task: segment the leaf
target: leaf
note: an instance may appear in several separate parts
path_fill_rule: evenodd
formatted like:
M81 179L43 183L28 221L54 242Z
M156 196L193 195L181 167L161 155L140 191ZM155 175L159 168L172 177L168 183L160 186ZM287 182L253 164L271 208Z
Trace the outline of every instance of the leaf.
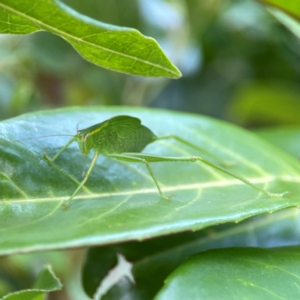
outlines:
M298 160L299 160L300 154L300 128L296 126L289 126L291 127L286 126L284 127L277 127L273 128L261 129L255 131L258 135L266 140L271 143L285 151L294 157Z
M62 285L59 280L55 275L52 270L50 266L46 266L40 273L34 286L32 289L25 290L12 293L4 297L3 296L3 300L21 300L44 299L45 294L51 292L61 290L62 286Z
M229 107L230 118L246 126L250 126L252 125L259 126L263 125L268 126L276 124L299 124L299 116L300 112L299 101L299 92L291 85L283 84L276 81L269 80L268 82L263 80L259 81L255 81L250 83L242 84L238 87ZM282 101L283 97L286 101Z
M222 299L243 299L246 295L251 299L293 299L297 298L300 292L300 261L299 254L300 246L294 247L276 248L270 249L248 248L235 248L210 250L191 257L183 264L167 279L164 287L154 299L218 299L222 294Z
M57 290L62 288L62 286L59 280L55 275L50 267L51 266L46 266L40 273L38 278L34 286L34 289L37 289L51 291Z
M110 244L131 240L140 240L188 230L198 230L212 225L229 222L237 222L256 215L300 205L300 167L296 160L250 133L231 125L205 117L157 110L95 107L83 108L76 108L37 112L20 116L0 123L0 197L0 226L1 230L0 253L5 254L38 250ZM92 173L84 187L76 196L67 210L61 208L62 203L73 193L91 161L92 156L84 157L74 143L60 155L53 167L43 158L46 151L51 158L70 138L62 136L16 141L41 135L58 134L74 134L77 123L81 121L81 128L91 126L120 113L137 117L158 136L174 133L212 153L224 161L232 163L230 170L247 178L252 182L273 192L291 191L290 197L280 198L269 198L237 180L201 163L151 163L155 175L166 195L177 195L170 200L161 199L153 182L144 165L117 161L100 156ZM182 156L202 155L200 153L175 141L168 140L150 144L143 152L157 155Z
M102 259L105 260L108 256L109 250L112 256L117 252L125 256L126 260L130 261L133 265L132 270L132 274L136 283L132 284L127 278L124 278L114 285L108 290L101 281L102 294L106 293L102 300L119 299L116 295L122 295L134 300L143 299L141 300L153 299L157 292L163 287L165 279L179 266L186 261L188 256L214 248L239 247L275 247L299 244L300 234L298 228L299 217L300 213L299 210L289 209L272 214L261 216L245 221L238 225L234 224L211 227L194 233L190 232L156 238L142 242L130 242L119 245L95 248L89 249L86 261L85 266L92 266ZM99 266L95 272L91 273L83 272L82 276L84 280L94 281L96 290L100 283L98 274L102 274L103 269ZM95 284L98 279L98 285ZM91 251L93 255L89 255Z
M290 1L282 0L257 0L269 6L269 11L283 24L292 32L299 38L300 38L300 8L299 1L297 0L288 0Z
M261 2L265 4L276 8L284 12L294 18L300 21L300 8L299 1L297 0L288 0L290 1L282 0L258 0Z
M285 13L279 10L270 8L270 12L283 24L295 35L299 38L300 38L300 22L291 17Z
M0 33L24 34L28 34L40 31L47 31L60 36L67 41L87 60L97 65L113 70L126 73L145 76L178 78L182 75L179 70L172 64L154 39L143 36L140 32L134 29L116 26L100 22L80 14L58 1L52 0L0 0Z
M83 287L88 296L92 298L96 291L98 287L100 282L105 278L109 271L117 265L117 255L115 251L110 247L105 247L101 248L92 248L88 250L85 266L84 264L82 276Z

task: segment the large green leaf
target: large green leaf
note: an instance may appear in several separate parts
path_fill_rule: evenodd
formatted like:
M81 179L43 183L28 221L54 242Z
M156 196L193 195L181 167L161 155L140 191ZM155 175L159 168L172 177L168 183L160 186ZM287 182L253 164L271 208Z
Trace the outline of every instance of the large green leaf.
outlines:
M5 121L0 124L0 159L1 171L0 175L1 205L0 227L1 232L0 249L1 254L25 251L104 244L151 237L189 230L197 230L211 225L228 222L237 222L256 215L300 205L300 167L296 160L252 134L231 125L205 117L155 110L94 107L65 109L32 113ZM177 194L169 201L160 198L155 186L144 165L140 164L121 163L101 156L84 188L74 199L68 210L62 210L61 205L75 189L92 157L84 157L74 143L56 161L56 167L50 166L43 157L46 151L51 157L68 141L68 137L52 137L14 142L26 138L51 134L74 134L76 124L80 123L80 128L84 128L118 114L127 114L138 117L159 136L169 133L175 133L213 153L225 161L233 163L230 170L244 176L252 182L273 192L291 191L291 196L283 198L269 198L241 182L210 167L200 163L160 163L152 164L154 172L166 195ZM174 141L163 141L149 145L143 152L161 155L179 156L202 155L195 150L185 147Z
M154 299L219 299L217 298L228 299L298 299L300 292L300 263L299 254L300 246L288 247L268 249L250 248L240 248L218 249L208 251L191 257L174 272L166 281L164 287Z
M67 6L55 0L0 0L0 33L25 34L29 34L38 31L44 30L60 36L70 43L82 56L93 63L112 70L138 75L149 76L160 76L164 77L177 78L181 76L180 72L170 61L154 39L143 36L141 33L134 29L115 26L103 23L79 14Z

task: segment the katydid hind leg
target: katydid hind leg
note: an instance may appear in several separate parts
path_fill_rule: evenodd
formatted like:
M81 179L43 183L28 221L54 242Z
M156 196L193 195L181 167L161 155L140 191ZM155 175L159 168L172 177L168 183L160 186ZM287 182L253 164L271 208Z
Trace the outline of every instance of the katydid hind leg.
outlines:
M289 192L277 193L272 193L267 191L252 183L243 177L234 173L203 158L198 156L186 157L177 157L159 156L140 153L123 153L119 155L114 155L114 158L121 160L124 160L130 162L142 162L146 161L148 164L152 162L194 162L199 161L208 165L215 169L220 171L243 182L249 186L261 192L271 198L280 198L290 193Z
M132 155L128 155L122 153L120 154L109 154L108 157L114 158L118 160L123 161L137 163L144 163L149 173L155 184L160 195L163 199L170 200L174 195L169 196L165 196L162 191L158 182L151 168L149 163L146 159L135 156L133 155L138 153L127 153Z
M169 134L169 135L158 137L157 136L156 141L162 140L173 139L180 143L196 150L208 156L212 159L220 164L225 167L231 167L235 165L235 162L231 161L225 161L222 159L221 159L216 155L184 139L178 136L173 134Z

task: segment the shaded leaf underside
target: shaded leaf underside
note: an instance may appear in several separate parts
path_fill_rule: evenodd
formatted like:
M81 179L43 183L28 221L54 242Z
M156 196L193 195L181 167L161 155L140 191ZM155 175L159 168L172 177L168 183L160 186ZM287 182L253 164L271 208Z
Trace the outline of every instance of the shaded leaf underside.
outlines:
M38 31L44 30L60 36L66 40L85 58L89 61L100 66L117 71L136 75L157 77L158 76L176 78L181 76L180 71L174 66L161 49L158 44L154 39L143 36L138 30L115 26L97 21L80 14L58 1L50 0L33 0L29 1L19 0L0 0L0 33L23 34L29 34Z

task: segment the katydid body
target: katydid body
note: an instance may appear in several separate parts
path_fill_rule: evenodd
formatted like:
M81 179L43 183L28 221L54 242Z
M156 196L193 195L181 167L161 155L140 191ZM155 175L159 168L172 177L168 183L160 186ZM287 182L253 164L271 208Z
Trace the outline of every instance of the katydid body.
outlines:
M193 162L200 161L233 177L239 180L270 197L281 197L287 193L277 194L271 193L251 183L244 178L229 171L224 168L213 163L199 156L183 157L176 157L160 156L140 153L149 144L159 140L172 138L181 143L203 152L207 152L206 151L175 135L157 137L151 130L144 126L138 118L127 116L115 116L103 122L82 130L78 130L77 134L51 159L46 156L47 160L51 163L75 140L78 144L81 152L86 156L93 148L95 153L91 163L82 181L74 192L70 197L63 205L64 208L67 208L70 202L85 183L91 173L94 166L99 155L102 154L108 157L123 161L141 163L145 164L156 186L161 197L165 199L170 199L170 197L165 196L162 192L158 182L155 177L149 163L156 162Z

